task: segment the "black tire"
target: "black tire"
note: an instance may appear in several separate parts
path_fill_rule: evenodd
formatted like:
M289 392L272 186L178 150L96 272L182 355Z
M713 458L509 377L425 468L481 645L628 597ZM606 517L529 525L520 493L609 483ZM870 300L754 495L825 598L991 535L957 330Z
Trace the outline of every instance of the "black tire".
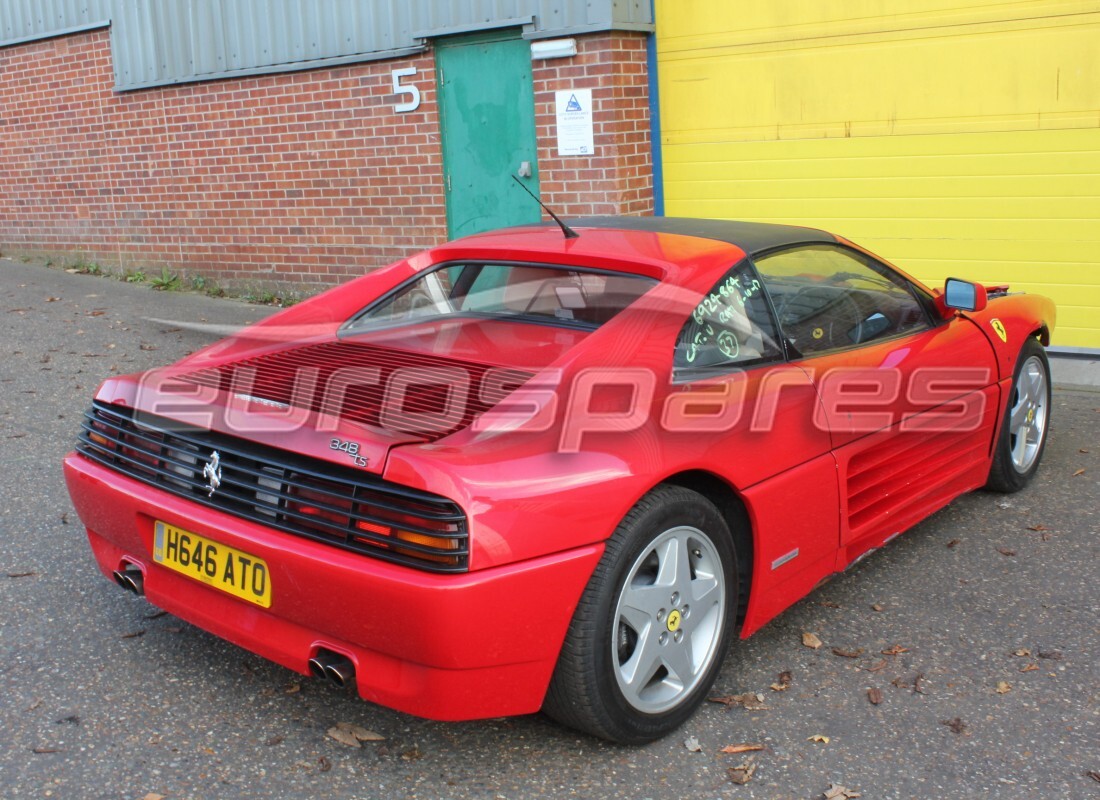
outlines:
M542 710L561 724L622 744L640 744L658 739L679 727L704 700L719 672L737 615L737 561L729 529L715 506L698 493L678 486L659 486L640 500L613 533L573 616ZM668 584L669 571L680 578Z
M986 486L990 490L1007 493L1019 491L1030 481L1038 468L1049 433L1051 402L1051 387L1049 363L1043 345L1036 339L1029 336L1021 349L1014 372L1003 421L995 448L994 456Z

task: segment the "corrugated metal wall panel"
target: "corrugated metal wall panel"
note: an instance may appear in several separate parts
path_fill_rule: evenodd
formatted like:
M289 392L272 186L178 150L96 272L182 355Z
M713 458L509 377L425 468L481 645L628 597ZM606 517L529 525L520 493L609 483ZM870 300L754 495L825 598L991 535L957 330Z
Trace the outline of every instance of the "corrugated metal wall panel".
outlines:
M901 13L887 13L877 0L832 5L800 0L752 0L711 8L659 0L657 10L666 212L671 215L753 219L823 227L860 242L935 286L950 274L1047 294L1059 304L1055 346L1100 348L1100 110L1100 11L1094 1L1066 0L912 0Z
M0 2L0 46L12 43L105 24L110 20L112 0L12 0L8 2Z
M649 0L368 0L277 0L204 0L165 2L161 0L0 0L0 46L77 29L90 23L112 21L112 45L117 89L121 90L254 73L304 68L399 55L422 46L417 34L488 28L519 20L530 20L523 33L535 37L623 28L644 29L653 27Z

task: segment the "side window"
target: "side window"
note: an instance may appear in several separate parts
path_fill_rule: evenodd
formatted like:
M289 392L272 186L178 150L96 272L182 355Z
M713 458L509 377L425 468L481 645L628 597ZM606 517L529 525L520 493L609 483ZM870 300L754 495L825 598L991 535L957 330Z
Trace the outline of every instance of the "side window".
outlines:
M741 262L724 275L695 308L681 330L676 345L673 365L677 372L699 370L718 370L736 366L745 366L782 357L774 326L760 282L748 262Z
M757 259L756 266L771 297L782 333L800 354L804 355L860 345L880 339L917 331L928 326L926 315L907 282L888 268L857 252L826 245L815 245L782 251Z

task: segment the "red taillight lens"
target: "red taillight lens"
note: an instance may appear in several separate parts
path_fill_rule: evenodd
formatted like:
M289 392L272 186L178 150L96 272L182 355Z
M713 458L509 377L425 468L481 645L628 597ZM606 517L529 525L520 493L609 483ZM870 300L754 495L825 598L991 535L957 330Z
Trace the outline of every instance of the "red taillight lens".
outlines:
M294 515L296 523L328 536L345 536L350 543L386 551L419 561L459 567L463 558L461 542L452 536L460 533L460 525L451 521L434 519L427 509L424 516L415 513L419 506L410 507L411 513L378 506L360 499L354 503L346 494L340 496L340 487L319 479L296 476L301 483L308 481L309 486L291 485L291 496L286 505L287 511Z
M287 511L317 520L318 524L317 528L322 532L332 534L331 528L346 529L350 523L351 499L338 495L339 489L333 485L333 493L326 492L327 485L317 480L317 490L293 485L290 491L293 498L287 501ZM309 524L307 520L298 519L303 524Z

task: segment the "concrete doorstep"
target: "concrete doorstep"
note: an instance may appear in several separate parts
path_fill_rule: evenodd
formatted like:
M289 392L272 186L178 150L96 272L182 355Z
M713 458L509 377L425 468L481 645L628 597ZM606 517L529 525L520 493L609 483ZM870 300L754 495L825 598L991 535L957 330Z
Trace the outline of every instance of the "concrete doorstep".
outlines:
M1051 369L1051 377L1055 388L1070 389L1100 389L1100 356L1095 357L1072 355L1051 354L1049 358Z

